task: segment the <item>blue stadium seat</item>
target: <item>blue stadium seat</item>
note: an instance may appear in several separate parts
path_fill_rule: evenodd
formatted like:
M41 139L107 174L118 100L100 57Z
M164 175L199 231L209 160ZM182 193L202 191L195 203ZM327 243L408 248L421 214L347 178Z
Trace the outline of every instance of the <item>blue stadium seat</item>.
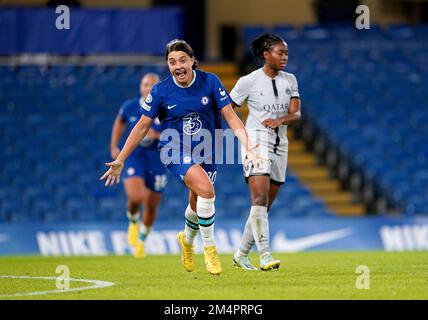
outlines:
M366 176L371 177L384 193L390 195L395 203L406 212L416 213L425 211L424 204L416 201L411 195L416 194L427 197L428 182L420 172L426 165L428 156L426 123L428 119L427 96L424 86L428 80L428 71L426 64L427 40L426 26L412 26L400 25L383 30L375 25L369 30L356 31L354 39L350 42L337 36L334 28L328 28L329 35L337 41L319 45L306 35L307 41L301 39L290 48L290 52L296 52L290 60L297 66L295 72L301 85L304 99L303 109L306 115L338 151ZM317 26L303 28L303 34L317 29ZM410 108L407 101L412 101ZM399 59L396 52L400 52Z
M292 42L299 39L301 36L301 30L290 25L275 25L272 30L273 33L281 37L287 42Z
M415 28L409 25L405 24L400 24L398 25L392 25L387 28L386 32L387 36L388 36L394 39L410 39L416 37Z
M330 39L331 35L331 34L329 29L319 25L306 25L303 27L302 34L303 38L309 40L325 40Z
M261 25L246 25L242 30L242 42L243 42L245 46L247 46L256 38L264 33L270 31L268 30L270 29L265 26Z

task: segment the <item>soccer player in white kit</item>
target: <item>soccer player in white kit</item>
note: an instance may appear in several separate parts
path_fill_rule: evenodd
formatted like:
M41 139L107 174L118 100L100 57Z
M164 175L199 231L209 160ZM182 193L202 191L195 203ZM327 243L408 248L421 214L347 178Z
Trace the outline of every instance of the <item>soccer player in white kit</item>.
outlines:
M250 138L255 144L260 144L259 153L264 157L270 159L260 162L255 167L249 161L244 161L244 175L249 186L251 195L251 207L250 214L246 222L243 235L238 249L234 254L233 261L235 265L246 270L258 270L248 259L248 254L255 242L260 255L260 262L259 269L265 270L279 269L280 261L272 257L269 244L269 235L268 212L281 186L285 182L288 151L287 126L299 122L301 115L301 107L297 81L295 75L283 71L288 61L288 47L283 39L272 34L265 34L252 41L253 54L264 62L264 66L245 76L240 78L230 93L234 105L239 106L247 99L249 114L245 125Z

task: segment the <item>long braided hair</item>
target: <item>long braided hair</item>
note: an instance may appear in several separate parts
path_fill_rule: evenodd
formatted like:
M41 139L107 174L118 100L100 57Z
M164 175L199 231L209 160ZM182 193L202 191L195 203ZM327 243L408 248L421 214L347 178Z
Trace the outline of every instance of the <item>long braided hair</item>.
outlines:
M264 62L264 57L263 53L266 51L270 51L273 47L279 43L284 43L285 41L280 37L273 34L267 33L266 33L253 40L251 44L251 48L255 57L261 62Z

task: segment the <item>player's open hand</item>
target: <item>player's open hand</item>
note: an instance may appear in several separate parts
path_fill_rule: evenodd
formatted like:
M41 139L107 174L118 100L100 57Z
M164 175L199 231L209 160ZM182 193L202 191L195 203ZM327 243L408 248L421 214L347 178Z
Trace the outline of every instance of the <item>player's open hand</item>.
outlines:
M100 179L101 180L105 180L103 179L107 178L105 185L106 186L113 186L115 182L118 183L120 182L120 175L123 169L124 165L123 161L117 160L105 164L110 167L104 174Z
M257 150L258 146L259 147L259 143L251 148L246 152L246 156L244 162L244 167L247 168L252 168L253 172L262 171L268 166L270 160L266 157L262 156Z
M261 161L268 161L269 159L269 158L262 156L258 151L259 144L257 144L252 147L248 149L245 155L246 160L254 162Z
M259 144L257 144L253 146L249 148L248 148L245 154L245 158L249 160L253 160L257 158L259 155L259 154L256 149L259 147Z
M267 119L262 122L263 125L269 128L274 129L280 126L281 124L281 122L277 119Z

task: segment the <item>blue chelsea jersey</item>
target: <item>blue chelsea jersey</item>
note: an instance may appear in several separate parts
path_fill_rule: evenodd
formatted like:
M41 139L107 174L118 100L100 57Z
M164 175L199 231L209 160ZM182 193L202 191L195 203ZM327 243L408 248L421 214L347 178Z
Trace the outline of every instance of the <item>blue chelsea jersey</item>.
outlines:
M125 124L126 124L127 128L125 136L128 136L130 132L134 127L139 120L141 115L140 107L144 100L144 97L138 98L130 99L124 102L119 110L118 115ZM133 151L133 155L137 154L141 154L145 152L156 151L157 153L157 142L152 139L147 138L143 139L137 148ZM156 120L152 124L153 129L159 132L161 131L161 126L158 119L154 119Z
M205 156L214 159L216 138L215 129L222 129L221 122L221 109L231 103L229 95L218 77L214 74L196 70L191 84L187 87L180 86L171 75L163 81L156 84L141 107L141 113L153 119L158 117L162 125L163 132L168 129L172 129L178 134L174 137L179 137L179 141L174 141L175 149L180 151L180 155L191 155L195 147L206 139L207 134L211 134L212 147ZM160 150L172 140L177 140L173 137L167 142L163 133L159 145Z

